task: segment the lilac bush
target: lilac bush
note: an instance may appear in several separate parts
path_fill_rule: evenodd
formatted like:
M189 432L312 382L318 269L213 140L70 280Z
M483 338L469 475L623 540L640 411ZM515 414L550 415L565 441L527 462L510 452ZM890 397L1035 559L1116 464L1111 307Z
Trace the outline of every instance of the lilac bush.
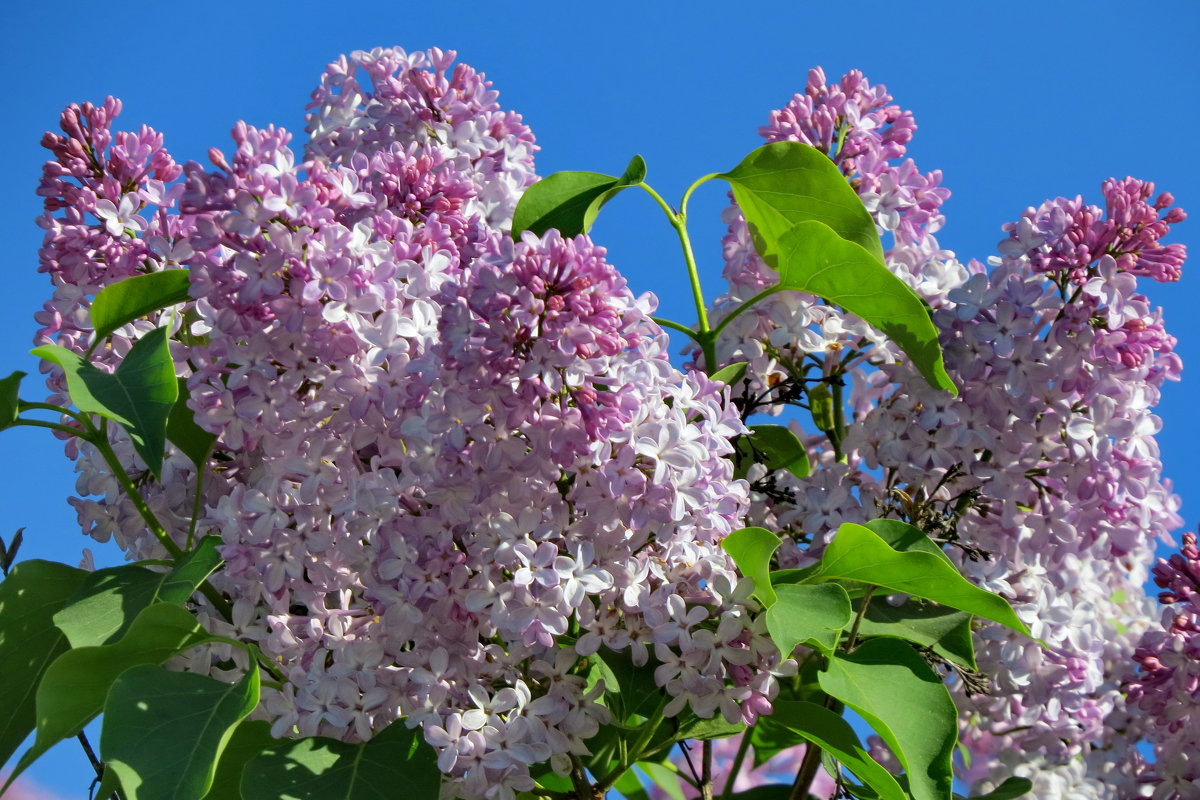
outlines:
M944 634L899 646L898 662L952 694L962 751L956 778L978 792L1012 778L1039 797L1198 797L1195 759L1196 537L1154 570L1168 606L1160 626L1142 587L1156 544L1182 523L1156 446L1158 393L1182 368L1160 314L1138 290L1138 279L1178 280L1185 248L1162 241L1185 216L1169 195L1131 177L1101 184L1102 207L1058 197L1005 224L997 256L964 264L937 243L948 189L905 157L915 119L856 71L831 84L821 71L760 130L768 144L799 143L816 152L884 243L888 279L928 307L938 359L958 392L930 384L931 369L877 323L813 293L780 290L781 263L763 247L763 224L731 203L723 249L728 290L706 310L697 288L697 329L658 319L653 295L636 295L585 232L599 206L630 184L654 193L678 231L695 278L684 218L634 174L537 180L534 135L482 77L448 52L377 49L338 58L313 93L302 152L285 129L235 126L233 152L209 151L209 165L176 162L155 130L118 131L119 100L67 107L44 169L41 264L55 290L37 316L39 345L57 345L114 377L164 328L183 406L206 446L199 459L173 432L160 467L135 419L93 426L68 359L44 365L50 396L12 411L81 409L51 422L78 471L74 504L84 533L117 543L133 561L176 569L213 541L224 566L196 580L188 607L201 626L168 651L171 669L233 686L261 680L229 727L257 737L263 771L278 740L299 739L345 754L405 730L432 748L444 798L584 798L644 791L624 777L635 763L668 793L713 798L715 769L727 796L766 782L781 798L856 792L843 766L880 797L950 797L949 769L922 785L900 722L882 722L871 754L820 719L854 706L827 677L890 637L867 607L918 616L943 594L896 589L896 576L829 583L836 622L784 636L780 609L809 604L834 539L889 519L923 533L919 544L879 543L907 564L951 564L973 584L1010 602L1020 619L962 610L966 655ZM94 297L131 279L185 269L187 294L132 314L101 336ZM580 231L514 224L530 189L575 180ZM798 445L783 466L753 421L783 413ZM689 333L691 364L674 367L667 328ZM764 555L741 550L748 526L774 542ZM278 797L246 777L231 797ZM214 766L199 780L204 793L223 774Z

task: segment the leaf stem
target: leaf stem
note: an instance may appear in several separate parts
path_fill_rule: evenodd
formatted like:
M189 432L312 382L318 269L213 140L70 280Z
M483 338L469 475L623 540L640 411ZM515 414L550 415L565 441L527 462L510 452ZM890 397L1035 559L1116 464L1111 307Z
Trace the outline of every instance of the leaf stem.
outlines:
M18 418L12 424L13 427L22 426L43 428L58 431L73 436L79 436L83 433L79 429L70 427L62 424L39 420L30 420Z
M662 712L668 700L664 697L654 712L649 716L639 732L638 737L629 749L627 757L597 783L595 787L598 796L602 796L624 773L644 755L646 749L664 718Z
M52 411L72 418L81 422L83 421L83 415L68 408L47 403L23 401L19 401L19 411L32 410L43 410Z
M699 341L697 334L694 330L680 323L665 318L657 317L650 318L661 327L675 330L683 333L693 339Z
M700 344L705 362L705 372L710 375L716 371L715 340L711 333L707 315L707 307L704 298L692 246L686 225L686 214L671 207L654 189L644 182L638 184L656 201L666 214L680 241L684 256L698 319L697 329L693 338ZM699 181L690 188L684 198L686 200Z

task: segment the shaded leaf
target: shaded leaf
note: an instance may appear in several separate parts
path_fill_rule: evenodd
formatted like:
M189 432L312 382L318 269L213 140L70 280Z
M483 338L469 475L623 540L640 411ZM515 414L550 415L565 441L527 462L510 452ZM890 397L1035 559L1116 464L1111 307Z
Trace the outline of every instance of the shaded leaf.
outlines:
M96 296L91 306L90 314L97 344L121 326L159 310L189 300L189 272L185 269L171 269L127 278L104 288Z
M837 584L798 584L776 586L777 601L767 609L767 626L771 637L785 659L790 656L798 645L807 643L828 654L836 648L842 631L853 620L853 611L848 594Z
M735 199L749 224L758 252L773 266L777 243L786 231L799 222L816 221L828 227L840 238L856 244L881 265L885 255L874 221L859 197L840 170L824 153L808 145L796 142L777 142L760 147L748 154L736 168L717 176L729 181Z
M125 565L97 570L87 574L78 591L65 606L55 613L54 621L74 648L110 644L119 639L142 609L156 602L183 605L221 561L215 549L220 539L214 536L205 538L197 549L186 556L168 572L157 572L137 565Z
M45 345L30 352L63 368L72 402L81 412L98 414L119 424L127 431L137 452L155 476L160 477L166 438L167 420L178 396L178 386L165 328L155 328L136 342L113 374L103 372L73 352L57 345Z
M70 646L53 621L53 616L76 592L88 573L61 563L38 560L20 562L0 584L0 664L4 664L4 679L0 683L0 764L6 762L36 725L35 692L47 667Z
M167 438L196 465L198 469L203 469L217 437L196 424L193 411L186 405L189 397L185 378L178 378L178 396L168 416L166 431Z
M821 705L803 701L777 701L771 717L777 723L783 725L834 756L842 765L886 800L908 800L902 788L890 773L873 759L861 743L852 726L844 718Z
M777 264L780 280L775 290L796 290L818 295L867 321L896 343L904 351L931 386L956 393L956 387L945 371L937 330L932 321L929 308L915 292L870 253L854 242L841 238L828 226L816 221L796 223L779 237Z
M865 642L852 653L828 657L827 669L819 674L820 688L857 712L882 737L905 768L909 788L915 800L944 800L951 795L952 775L951 758L957 737L957 710L943 682L910 646L895 639L873 639Z
M941 605L911 600L897 607L877 599L869 604L858 630L862 637L889 637L900 638L928 648L946 660L970 669L976 669L971 631L971 615Z
M617 177L591 172L557 172L533 184L522 194L514 213L512 230L514 239L519 239L522 232L528 230L540 237L548 230L557 228L563 237L573 237L589 231L601 207L619 192L644 180L647 166L641 156L634 156L621 176Z
M1031 781L1025 778L1017 777L1008 777L1000 786L985 795L974 795L968 800L1011 800L1023 796L1033 790L1033 785ZM962 796L955 794L956 800Z
M223 751L217 766L212 785L203 800L242 800L240 786L245 765L269 747L278 745L279 741L271 736L271 724L263 720L243 720L234 731Z
M787 470L800 479L809 475L810 467L805 447L791 430L785 426L766 424L750 425L750 444L762 457L762 463L769 470Z
M780 538L775 534L761 527L747 527L732 532L722 542L723 549L728 553L744 576L751 578L754 583L754 594L765 607L769 607L776 601L776 594L770 578L770 564L772 556L781 544Z
M927 552L897 552L867 527L851 523L843 523L816 566L803 571L805 582L840 580L857 581L920 597L1000 623L1026 635L1030 632L1003 598L980 589L969 582L944 558Z
M745 791L731 795L731 800L789 800L792 788L790 784L767 784L754 787Z
M408 730L402 720L394 723L366 743L351 744L323 737L310 737L286 743L266 750L247 764L243 772L241 788L243 800L327 800L335 797L341 800L380 800L396 796L399 786L404 797L437 799L441 775L437 767L435 751L421 739L419 730Z
M111 645L76 648L63 653L46 670L36 692L37 733L33 746L25 752L9 777L10 781L59 741L77 734L102 710L110 687L127 668L144 664L158 664L188 648L211 638L193 615L179 606L160 603L144 609L134 620L121 640Z
M15 371L7 377L0 380L0 430L10 427L16 421L20 409L19 392L19 385L26 373L19 371Z
M127 669L113 684L106 699L100 745L101 759L116 773L129 800L199 800L209 791L220 757L237 724L251 712L259 700L259 676L256 668L234 685L192 673L171 672L157 666L142 665Z

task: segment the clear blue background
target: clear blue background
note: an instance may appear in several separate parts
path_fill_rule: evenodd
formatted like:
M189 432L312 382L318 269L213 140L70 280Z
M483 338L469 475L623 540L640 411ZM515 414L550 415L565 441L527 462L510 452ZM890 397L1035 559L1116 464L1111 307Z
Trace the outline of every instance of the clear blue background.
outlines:
M27 352L35 326L31 317L50 292L46 276L36 273L41 203L34 193L44 152L37 143L66 104L116 95L126 103L119 127L160 129L177 160L204 160L211 145L229 150L229 129L237 120L286 126L302 141L304 105L325 64L341 53L378 46L451 49L494 81L504 106L521 112L538 137L540 174L572 168L617 173L634 152L645 155L651 183L672 200L698 175L729 168L760 142L756 128L803 87L808 67L822 64L831 80L853 67L888 87L901 105L915 112L919 129L909 151L923 170L942 169L951 195L941 242L965 259L993 254L1000 226L1049 196L1082 194L1097 202L1102 179L1130 175L1155 181L1198 217L1181 225L1176 239L1200 252L1200 169L1197 158L1200 4L1186 0L1142 6L1122 2L692 3L621 2L579 3L223 2L175 5L127 0L110 4L24 2L6 7L0 39L0 69L11 82L1 130L0 215L7 240L7 283L0 295L0 373L38 368ZM84 539L66 502L75 478L57 443L41 430L3 433L4 480L0 482L0 535L27 527L22 556L77 561L83 546L92 546L102 564L121 557ZM636 290L654 290L670 318L693 319L674 235L647 197L627 194L608 207L593 232ZM1197 392L1190 371L1165 393L1161 442L1167 474L1175 480L1190 526L1200 517L1200 471L1193 463L1200 435L1194 422ZM1187 363L1200 363L1197 261L1179 284L1151 288ZM693 236L710 298L719 288L722 190L713 184L692 203ZM67 742L28 773L66 798L84 797L90 773L77 746Z

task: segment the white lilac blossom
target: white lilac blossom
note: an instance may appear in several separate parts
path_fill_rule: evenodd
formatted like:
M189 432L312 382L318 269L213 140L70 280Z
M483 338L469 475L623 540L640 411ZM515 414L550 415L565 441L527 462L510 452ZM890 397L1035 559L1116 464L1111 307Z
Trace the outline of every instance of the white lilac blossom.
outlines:
M234 598L232 620L201 612L209 629L256 643L287 677L281 689L265 689L257 716L270 720L275 736L318 735L361 741L401 717L422 728L458 796L501 798L532 787L530 766L587 752L587 740L611 717L582 675L601 646L660 664L655 675L671 699L665 710L749 721L770 710L780 660L753 601L720 545L746 514L749 485L733 478L730 438L745 430L723 384L670 365L668 338L650 317L657 301L637 296L589 239L525 235L515 243L506 228L517 197L532 180L533 137L515 114L501 111L487 82L448 53L379 50L333 63L314 96L309 144L301 161L284 129L235 126L235 153L209 152L215 172L191 162L180 172L155 132L109 133L120 103L68 108L46 169L43 266L56 284L39 337L83 352L89 344L88 296L125 276L187 265L192 303L119 330L96 360L111 366L151 324L177 331L172 351L198 424L219 438L196 534L218 534L226 566L211 582ZM97 454L69 442L80 475L76 503L86 533L115 538L133 559L163 554ZM148 502L179 543L186 538L196 471L180 453L169 452L161 483L150 478L127 440L117 437L124 466L141 477ZM181 661L189 669L224 676L228 657L247 669L243 654L222 646ZM49 381L63 401L61 376Z
M821 467L805 480L753 472L752 522L790 531L794 544L781 550L783 560L802 565L817 555L840 521L899 515L958 545L950 550L969 579L1008 598L1047 648L998 626L986 626L975 636L980 669L991 680L986 692L971 676L952 679L972 760L963 777L980 788L1017 771L1037 780L1037 797L1142 797L1152 781L1175 781L1166 749L1159 749L1164 768L1150 774L1134 744L1146 733L1146 721L1127 712L1122 686L1139 636L1153 620L1142 586L1156 542L1181 523L1169 481L1162 477L1155 436L1162 423L1153 413L1163 382L1178 378L1180 363L1159 314L1137 290L1137 278L1178 279L1184 246L1158 242L1183 215L1168 193L1153 197L1153 185L1132 179L1104 181L1104 210L1078 199L1050 201L1007 227L999 258L963 267L932 236L942 226L940 174L922 174L901 157L916 125L883 91L853 72L832 86L814 69L805 92L771 116L763 137L806 142L827 152L857 190L887 240L886 264L931 305L958 398L933 389L868 325L810 295L781 292L732 322L720 343L721 362L749 361L747 381L735 394L745 413L773 413L808 399L813 385L848 386L848 429L836 446L823 435L809 436L810 458ZM725 258L730 291L717 302L717 313L729 311L777 279L754 251L737 205L726 214ZM1162 703L1163 693L1145 689L1140 704ZM1162 649L1160 632L1143 649ZM1192 797L1162 790L1156 797Z

